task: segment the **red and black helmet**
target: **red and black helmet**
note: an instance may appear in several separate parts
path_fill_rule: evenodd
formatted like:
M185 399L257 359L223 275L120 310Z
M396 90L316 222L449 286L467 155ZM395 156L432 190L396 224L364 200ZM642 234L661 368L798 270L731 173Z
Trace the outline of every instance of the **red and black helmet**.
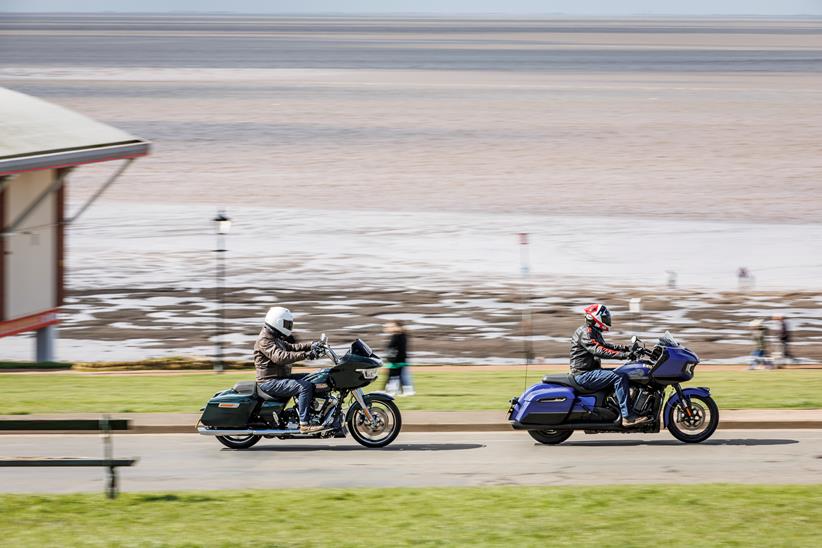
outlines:
M611 325L611 314L605 305L599 304L592 304L584 309L586 320L595 324L601 331L608 331Z

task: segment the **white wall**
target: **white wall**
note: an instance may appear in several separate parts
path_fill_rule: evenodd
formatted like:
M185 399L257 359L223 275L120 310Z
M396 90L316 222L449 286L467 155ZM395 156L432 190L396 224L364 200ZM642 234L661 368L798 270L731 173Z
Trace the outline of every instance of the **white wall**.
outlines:
M17 228L14 235L6 237L5 274L5 319L9 320L56 308L56 233L54 225L56 218L56 197L53 193L36 208L21 226ZM5 212L6 225L11 223L53 182L54 170L42 170L17 175L6 189Z

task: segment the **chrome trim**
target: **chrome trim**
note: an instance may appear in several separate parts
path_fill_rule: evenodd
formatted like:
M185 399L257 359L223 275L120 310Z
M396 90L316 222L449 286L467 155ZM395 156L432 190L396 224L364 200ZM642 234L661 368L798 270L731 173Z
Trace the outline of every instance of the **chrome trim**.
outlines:
M300 433L299 428L295 429L223 429L201 427L196 428L201 435L226 436L260 435L265 436L274 435L272 436L282 435L311 436L331 430L331 428L327 428L317 431L305 434Z
M374 418L364 401L363 392L361 388L359 388L352 391L353 396L357 402L361 407L363 413L371 424L375 423L374 422Z
M561 402L566 401L567 397L555 397L551 398L544 398L537 400L539 403L556 402Z

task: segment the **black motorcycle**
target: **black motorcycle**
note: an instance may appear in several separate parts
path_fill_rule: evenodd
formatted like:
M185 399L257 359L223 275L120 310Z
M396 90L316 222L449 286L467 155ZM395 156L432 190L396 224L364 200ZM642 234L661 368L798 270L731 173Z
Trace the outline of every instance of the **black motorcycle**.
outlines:
M381 392L364 394L362 389L376 379L383 362L364 341L357 339L350 346L348 351L341 357L331 348L324 333L320 340L320 352L333 361L334 367L319 370L302 378L315 384L315 393L310 415L310 423L323 426L321 430L305 434L300 432L296 404L289 406L292 397L273 397L262 391L255 381L238 382L234 387L215 394L203 409L198 425L199 434L215 436L225 446L234 449L248 449L262 438L303 439L344 438L349 431L356 441L368 448L387 447L398 435L401 428L401 415L393 397ZM344 402L351 396L348 407Z

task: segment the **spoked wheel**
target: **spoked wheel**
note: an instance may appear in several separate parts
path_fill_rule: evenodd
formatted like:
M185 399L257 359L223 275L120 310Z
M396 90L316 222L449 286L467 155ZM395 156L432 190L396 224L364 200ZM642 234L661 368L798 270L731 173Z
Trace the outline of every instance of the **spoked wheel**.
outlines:
M401 428L401 417L399 409L393 401L387 400L371 400L369 404L369 410L374 420L370 422L359 404L355 403L348 411L347 422L348 428L352 436L357 442L366 447L373 448L387 447L398 435Z
M687 443L699 443L709 438L717 428L719 421L719 410L713 399L697 395L690 395L689 414L678 404L673 406L668 419L668 429L675 438Z
M528 430L529 435L538 442L543 444L554 445L562 443L572 435L572 431L546 430Z
M246 449L251 447L257 443L262 437L258 435L248 434L250 435L232 436L216 436L217 440L228 448L235 449Z

